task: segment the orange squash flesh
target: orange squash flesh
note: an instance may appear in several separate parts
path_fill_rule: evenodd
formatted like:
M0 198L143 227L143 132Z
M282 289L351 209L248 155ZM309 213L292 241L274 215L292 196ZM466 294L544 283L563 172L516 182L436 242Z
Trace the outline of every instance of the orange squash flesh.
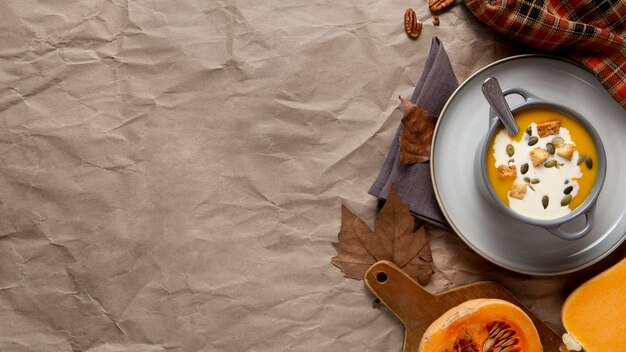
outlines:
M566 299L562 309L562 322L569 335L575 339L588 352L626 352L626 258L617 264L581 285Z
M518 307L506 301L497 299L475 299L463 303L445 313L428 327L420 343L418 352L445 352L449 351L478 352L491 352L495 351L516 352L542 352L543 350L537 330L528 315Z

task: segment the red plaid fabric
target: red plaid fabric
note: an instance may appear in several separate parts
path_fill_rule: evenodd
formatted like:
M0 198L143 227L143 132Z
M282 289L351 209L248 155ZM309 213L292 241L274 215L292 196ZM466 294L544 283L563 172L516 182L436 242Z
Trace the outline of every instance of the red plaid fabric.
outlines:
M599 80L614 98L626 109L626 0L573 0L569 1L551 0L465 0L466 5L475 16L495 30L529 46L550 52L565 54L595 73Z

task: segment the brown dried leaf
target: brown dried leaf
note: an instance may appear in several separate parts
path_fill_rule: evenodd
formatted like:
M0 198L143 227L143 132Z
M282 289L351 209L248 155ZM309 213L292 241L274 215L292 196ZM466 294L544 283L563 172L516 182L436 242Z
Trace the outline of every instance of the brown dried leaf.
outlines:
M404 116L402 120L403 126L400 137L400 161L404 164L410 164L423 162L427 162L430 158L431 144L437 119L437 116L430 114L425 109L399 97L404 110Z
M427 238L426 228L422 226L417 231L413 232L415 219L410 215L408 207L401 200L394 187L392 187L385 205L377 216L375 222L375 230L372 232L365 222L353 213L347 207L342 206L342 221L337 243L333 243L338 255L332 258L331 262L342 270L348 278L363 279L365 273L370 266L380 260L389 260L405 271L410 276L416 279L420 284L424 285L428 283L433 272L431 251Z

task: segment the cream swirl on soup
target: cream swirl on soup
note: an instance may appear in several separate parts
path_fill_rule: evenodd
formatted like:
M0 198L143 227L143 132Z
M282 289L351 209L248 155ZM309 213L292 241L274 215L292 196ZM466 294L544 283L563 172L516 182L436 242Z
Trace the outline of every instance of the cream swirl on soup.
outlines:
M552 219L568 214L586 201L597 179L597 168L594 164L598 156L592 137L585 127L574 118L557 110L536 106L515 112L514 116L521 129L517 136L511 136L502 128L492 135L486 158L486 170L491 188L499 199L513 210L526 216L538 219Z
M542 124L531 123L528 130L519 141L512 138L506 130L500 130L494 138L493 149L495 160L494 167L498 168L502 177L514 178L512 188L508 193L509 207L521 214L538 219L551 219L565 215L572 211L568 206L572 198L578 194L579 188L578 180L582 177L581 167L577 163L579 156L575 143L571 138L569 130L565 128L552 126L552 130L545 128L546 123ZM542 126L544 131L540 134Z

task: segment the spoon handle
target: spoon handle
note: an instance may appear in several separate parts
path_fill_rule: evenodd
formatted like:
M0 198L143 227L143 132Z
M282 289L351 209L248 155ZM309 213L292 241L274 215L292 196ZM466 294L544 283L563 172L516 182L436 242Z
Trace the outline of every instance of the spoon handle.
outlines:
M517 135L519 131L519 127L515 120L508 104L506 101L496 77L490 77L484 81L482 88L482 92L489 104L511 135Z

